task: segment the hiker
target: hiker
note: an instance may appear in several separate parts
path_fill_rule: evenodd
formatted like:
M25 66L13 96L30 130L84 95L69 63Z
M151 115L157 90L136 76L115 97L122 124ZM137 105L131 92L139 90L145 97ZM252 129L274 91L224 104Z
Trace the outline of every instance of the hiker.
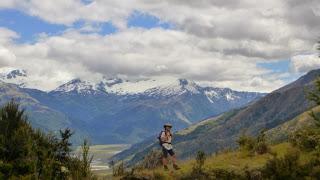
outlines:
M162 158L162 162L165 170L168 170L168 154L170 155L172 160L173 166L173 167L175 170L179 170L180 169L178 165L176 163L176 156L173 150L172 143L171 145L172 139L172 135L171 131L172 125L170 124L165 124L164 126L164 130L162 131L161 132L159 136L160 145L162 146L163 157Z

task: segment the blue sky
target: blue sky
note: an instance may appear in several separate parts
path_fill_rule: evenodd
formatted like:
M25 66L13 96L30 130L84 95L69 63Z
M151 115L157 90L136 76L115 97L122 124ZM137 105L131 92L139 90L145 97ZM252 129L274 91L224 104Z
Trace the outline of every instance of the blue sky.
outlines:
M50 36L61 34L61 33L69 28L79 29L85 25L85 21L76 21L70 26L58 24L49 23L35 16L31 16L20 11L12 9L0 9L0 26L8 28L18 33L20 37L16 40L20 43L30 43L35 42L39 35L39 34L44 33ZM168 29L174 27L169 23L160 21L157 17L144 13L134 11L128 19L127 26L130 27L138 27L148 29L155 28L159 27L164 29ZM102 35L106 35L114 33L118 30L111 22L99 22L92 25L100 30L96 32Z
M33 42L35 41L40 33L45 33L49 35L55 35L60 33L66 29L67 28L65 25L53 24L48 23L35 16L30 16L24 13L17 10L7 9L3 10L0 10L0 26L9 28L10 29L18 33L20 37L21 38L17 39L19 43Z
M247 9L247 3L231 4L227 1L216 4L209 0L205 0L198 4L187 1L177 2L166 0L151 4L141 0L133 0L131 4L124 0L111 1L89 0L72 0L53 4L51 0L44 0L40 3L33 0L23 1L6 0L0 3L0 58L0 67L7 66L22 68L27 70L33 74L34 81L45 86L55 87L60 83L77 77L93 79L99 76L116 76L133 79L171 76L190 79L201 82L207 82L219 87L228 87L238 90L242 90L268 92L289 83L310 70L320 66L319 60L315 58L313 48L315 42L309 34L319 34L320 27L318 13L311 14L305 19L293 19L287 14L293 10L298 14L304 14L314 11L315 5L320 7L320 3L313 4L308 2L303 7L293 6L289 3L276 0L271 0L263 4L253 1ZM20 38L11 39L15 32ZM266 16L261 16L260 11L267 12Z

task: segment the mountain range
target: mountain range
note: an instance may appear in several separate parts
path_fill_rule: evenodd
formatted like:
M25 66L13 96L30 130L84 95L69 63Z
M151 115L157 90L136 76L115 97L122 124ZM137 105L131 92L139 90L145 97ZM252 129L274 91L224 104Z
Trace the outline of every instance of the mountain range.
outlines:
M45 91L31 80L25 70L10 68L0 69L0 78L1 82L0 86L1 94L0 102L2 104L13 98L20 102L28 111L32 125L48 131L56 132L58 129L69 127L76 131L77 139L88 138L95 144L116 143L134 143L143 140L157 132L162 125L167 122L172 123L177 130L183 129L197 122L202 119L215 116L234 108L239 108L263 97L266 94L253 92L241 92L232 90L228 88L221 88L206 86L202 86L192 81L186 79L170 78L161 78L137 80L126 80L118 78L103 78L94 82L87 81L77 78L65 83L54 89Z
M311 71L294 82L270 93L257 101L251 103L244 107L231 110L218 116L206 119L178 132L174 133L174 139L173 143L180 159L185 159L194 156L196 152L201 151L210 154L228 148L232 148L236 147L236 140L241 134L256 135L262 130L266 130L267 135L273 139L279 141L289 134L290 130L294 130L303 123L302 117L306 116L308 110L314 106L306 99L306 93L314 88L314 82L320 75L320 69ZM153 137L134 145L130 148L114 156L112 159L116 161L123 160L128 162L128 164L134 164L140 161L149 152L154 149L159 149L158 141ZM307 120L304 124L311 124Z

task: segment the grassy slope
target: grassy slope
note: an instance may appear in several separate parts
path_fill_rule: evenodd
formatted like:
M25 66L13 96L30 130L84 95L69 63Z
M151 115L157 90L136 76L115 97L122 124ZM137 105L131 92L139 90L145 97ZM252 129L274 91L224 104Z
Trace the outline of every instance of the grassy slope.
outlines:
M288 151L293 148L289 143L280 143L282 144L275 145L271 147L271 153L270 154L258 155L249 156L242 152L238 151L222 152L218 154L207 157L205 164L205 168L209 170L214 169L221 169L230 170L235 172L242 171L245 169L255 169L263 167L269 159L270 160L273 156L272 154L276 154L277 157L281 157ZM144 170L137 172L138 176L143 177L153 177L159 175L163 176L164 178L169 180L178 179L191 172L193 166L195 162L194 160L187 160L185 161L180 161L181 170L177 171L168 171L170 172L164 171L161 167L151 170ZM303 152L300 161L302 163L307 162L310 156L308 153Z
M205 167L209 169L226 169L236 171L240 171L245 168L252 169L258 168L264 166L267 161L273 157L271 154L248 156L243 153L238 151L228 152L220 153L217 155L213 155L209 156L206 162ZM310 126L314 124L312 119L309 115L310 111L306 111L297 116L291 120L284 123L266 132L268 139L274 144L271 148L273 153L280 157L284 155L288 150L293 148L290 144L286 142L290 134L301 128L306 126ZM180 162L182 169L177 172L169 173L164 171L160 168L152 170L143 170L138 174L145 177L152 177L156 174L164 175L168 179L172 179L180 177L192 170L192 165L194 164L194 160L186 160ZM201 127L215 122L216 121L204 121L196 125L190 127L182 131L179 131L179 135L189 134ZM303 163L309 159L309 154L303 153L301 157L301 162ZM320 113L320 105L312 109L315 113ZM217 120L223 116L214 118Z
M284 123L274 128L267 131L266 133L269 140L273 143L277 143L285 141L292 133L302 128L303 127L310 126L314 125L314 123L310 115L309 116L310 111L305 111L307 112L302 113L296 117L291 120ZM316 113L320 113L320 106L318 106L311 109Z

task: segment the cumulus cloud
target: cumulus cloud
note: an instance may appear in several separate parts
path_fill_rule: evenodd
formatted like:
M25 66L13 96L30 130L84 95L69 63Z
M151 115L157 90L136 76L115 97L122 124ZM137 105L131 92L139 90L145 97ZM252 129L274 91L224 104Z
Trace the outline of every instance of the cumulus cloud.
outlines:
M94 79L99 76L122 76L130 78L142 78L156 76L174 76L187 78L199 81L212 82L219 86L226 86L242 90L270 91L284 84L280 74L270 75L270 71L257 66L257 62L266 62L274 60L288 59L293 54L303 54L312 49L320 32L320 23L318 22L320 13L320 3L315 0L307 0L302 3L298 0L280 0L261 1L245 0L241 1L231 0L206 0L194 1L166 0L162 1L154 0L133 0L129 3L125 0L110 1L98 0L85 3L79 0L59 0L55 1L47 0L2 0L0 4L0 8L14 8L52 23L70 26L75 22L84 21L86 25L79 29L69 29L59 35L51 36L41 36L32 44L17 44L9 40L17 36L14 32L0 34L0 43L7 52L15 53L15 65L27 69L36 76L44 78L53 86L74 77L81 77ZM148 29L127 27L127 18L136 11L146 13L157 17L162 21L172 23L174 28L167 30L159 28ZM110 22L119 29L116 33L104 36L99 34L97 28L93 25L100 22ZM317 60L307 60L301 61L298 55L291 60L295 71L307 71Z
M292 57L291 60L291 68L294 72L303 73L307 72L311 70L318 69L320 68L320 59L318 56L318 54L309 54L305 55L297 55Z
M17 38L18 36L15 32L5 28L1 28L0 26L0 67L3 67L7 66L12 65L15 63L16 57L14 53L7 48L6 49L6 45L10 44L14 38Z
M9 47L11 51L15 52L17 59L15 65L25 69L29 72L34 79L40 78L44 79L48 86L52 88L62 82L77 77L93 80L97 79L102 76L124 76L128 78L143 78L157 76L171 76L187 78L199 81L215 81L219 82L230 81L245 81L253 77L263 75L266 71L256 67L255 61L251 60L242 56L226 56L219 52L213 52L207 51L196 44L204 44L203 39L183 32L156 28L150 30L139 28L133 28L111 35L104 36L97 34L83 34L76 30L67 31L63 34L58 36L43 36L37 43L31 44L11 44Z
M3 47L0 46L0 67L2 67L9 66L14 64L16 58L14 54L7 49Z

